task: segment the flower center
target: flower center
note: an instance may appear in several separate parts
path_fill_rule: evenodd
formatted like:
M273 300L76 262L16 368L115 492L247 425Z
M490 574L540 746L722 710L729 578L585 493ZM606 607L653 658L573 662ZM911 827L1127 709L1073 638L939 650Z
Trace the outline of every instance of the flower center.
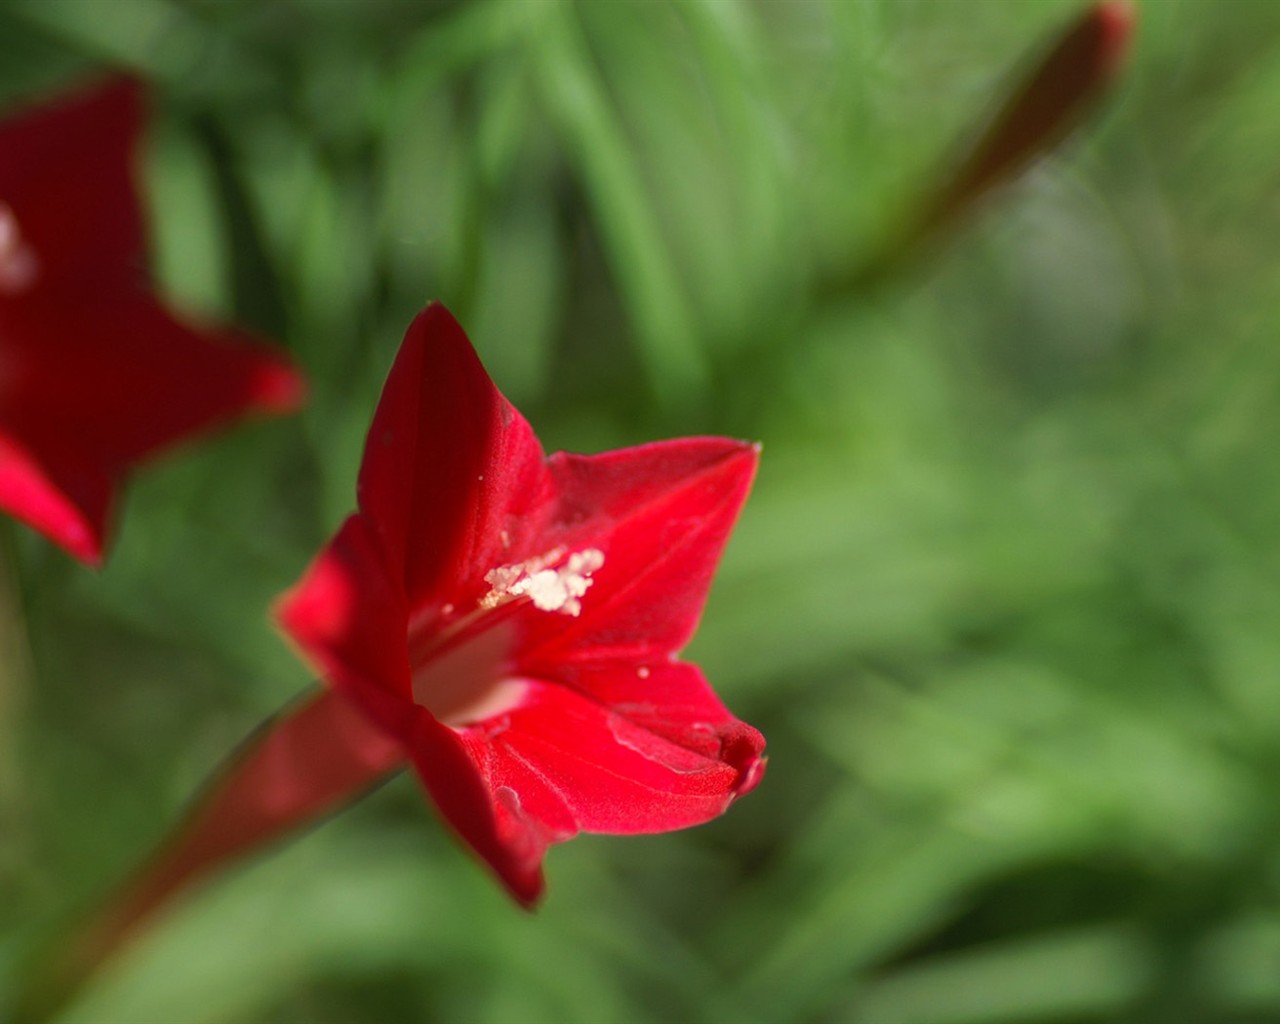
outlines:
M517 705L524 691L524 684L503 674L512 638L510 625L501 625L480 632L414 667L412 685L414 701L443 723L456 728L497 716Z
M564 557L564 548L557 548L546 555L520 563L499 567L486 574L485 579L493 588L481 600L481 607L492 608L526 595L539 610L559 612L577 617L581 610L581 599L592 584L591 575L604 564L604 555L597 549L589 548L571 555L558 569L549 567Z
M518 605L530 604L539 611L577 616L581 613L583 597L592 584L592 574L604 565L604 553L592 547L566 556L566 550L561 547L520 563L499 566L484 575L491 588L472 610L458 617L452 604L441 609L431 625L415 631L411 626L409 645L413 699L447 726L459 728L493 718L518 706L527 686L511 675L508 660L517 631L510 619Z
M18 295L28 290L36 281L39 268L35 253L23 239L18 221L8 205L0 201L0 295Z

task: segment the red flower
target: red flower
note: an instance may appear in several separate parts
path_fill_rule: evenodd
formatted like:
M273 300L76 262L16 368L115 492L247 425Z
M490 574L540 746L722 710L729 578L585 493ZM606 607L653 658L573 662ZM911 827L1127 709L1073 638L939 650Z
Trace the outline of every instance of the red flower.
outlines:
M99 564L118 482L134 464L180 439L247 410L285 411L299 404L303 381L285 362L233 332L199 330L179 321L147 290L142 271L145 232L131 168L141 120L141 87L130 80L118 80L0 122L0 505L87 563Z
M358 484L359 506L282 604L281 621L331 685L401 749L451 826L488 862L519 901L532 904L542 890L541 860L547 846L580 832L649 833L690 826L716 817L761 778L763 737L724 709L697 667L675 657L694 631L718 558L755 473L757 448L721 438L680 439L595 455L544 454L530 427L490 381L461 329L441 305L431 305L410 327L373 420Z

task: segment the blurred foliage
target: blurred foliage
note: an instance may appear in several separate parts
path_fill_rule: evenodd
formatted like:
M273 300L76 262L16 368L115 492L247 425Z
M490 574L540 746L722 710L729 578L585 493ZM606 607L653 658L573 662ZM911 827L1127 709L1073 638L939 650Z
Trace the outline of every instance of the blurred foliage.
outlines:
M773 761L765 785L722 820L686 834L635 839L583 838L551 852L549 901L535 916L521 915L442 830L410 780L400 779L317 831L197 894L68 1012L69 1022L796 1021L896 1024L1280 1021L1280 462L1272 446L1280 430L1280 7L1267 0L1168 0L1143 6L1134 61L1104 115L927 259L876 289L814 298L817 279L868 256L1022 64L1080 8L1071 0L879 0L449 3L403 0L5 0L0 6L0 96L14 103L118 66L154 82L154 116L145 165L159 281L186 309L245 322L289 347L313 377L313 403L299 419L241 426L138 474L107 571L90 575L37 537L7 523L0 718L0 993L27 951L146 852L229 748L309 681L264 614L350 507L364 428L405 325L429 296L445 300L550 449L592 450L707 430L764 440L764 464L692 651L732 708L767 732Z

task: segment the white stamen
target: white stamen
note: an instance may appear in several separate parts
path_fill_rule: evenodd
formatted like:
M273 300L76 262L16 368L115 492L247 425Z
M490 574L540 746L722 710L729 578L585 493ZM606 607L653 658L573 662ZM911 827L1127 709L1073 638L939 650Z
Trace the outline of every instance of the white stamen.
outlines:
M0 293L14 295L27 290L36 280L39 267L35 253L23 240L18 222L11 209L5 203L0 203Z
M519 580L524 571L520 565L512 565L497 568L486 574L485 581L491 584L492 590L481 601L482 605L489 607L497 606L498 598L509 594L512 586Z
M597 549L589 548L573 554L558 568L549 568L564 556L564 548L557 548L548 554L512 565L498 567L486 574L485 579L493 588L480 601L482 608L493 608L519 597L528 597L539 610L558 612L577 617L581 611L581 599L592 584L591 574L604 565L604 554Z

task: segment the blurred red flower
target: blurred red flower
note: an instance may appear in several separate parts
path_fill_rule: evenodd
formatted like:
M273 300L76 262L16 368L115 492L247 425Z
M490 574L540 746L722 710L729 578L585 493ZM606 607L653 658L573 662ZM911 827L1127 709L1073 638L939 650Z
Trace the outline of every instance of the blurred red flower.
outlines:
M295 408L302 398L303 380L280 356L264 350L236 331L198 329L175 318L147 288L143 269L144 227L132 166L141 125L142 86L119 79L0 121L0 506L87 563L100 564L116 491L129 468L160 449L223 420L251 410L278 412Z
M764 770L763 737L728 712L695 666L675 658L695 629L717 561L755 474L757 447L723 438L685 438L590 456L544 453L527 422L495 388L456 321L436 303L412 324L389 376L369 434L358 484L358 507L281 606L281 622L334 689L398 747L453 828L485 859L519 901L530 905L542 891L541 861L546 848L583 830L616 834L659 832L708 821L757 784Z

